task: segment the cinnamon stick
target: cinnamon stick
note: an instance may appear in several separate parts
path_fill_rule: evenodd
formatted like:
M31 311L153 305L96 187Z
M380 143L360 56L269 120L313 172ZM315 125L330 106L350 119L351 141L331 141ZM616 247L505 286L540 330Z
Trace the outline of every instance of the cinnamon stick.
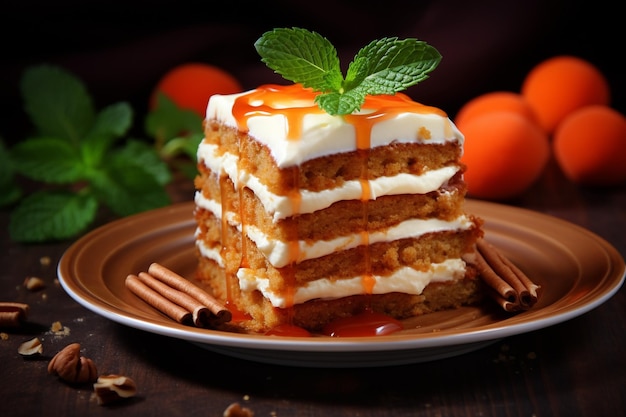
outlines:
M477 243L478 250L482 254L489 264L498 275L514 289L518 296L519 302L522 308L528 308L535 304L537 300L537 291L538 286L533 283L526 275L509 260L505 257L492 245L483 239L480 239Z
M531 308L537 301L538 299L538 291L540 288L540 286L531 281L526 274L525 274L513 263L507 258L500 254L502 261L514 272L517 277L524 285L528 291L528 296L521 298L521 304Z
M509 312L513 312L521 310L519 303L512 302L508 299L503 298L499 293L492 288L488 286L487 291L490 297L505 311Z
M204 325L206 316L209 312L208 308L192 297L185 293L170 287L147 273L143 272L138 274L138 278L141 282L155 291L170 301L184 308L192 314L192 321L196 326L201 327Z
M483 280L487 284L489 295L506 311L516 311L529 309L538 301L538 290L540 286L534 283L515 265L492 245L483 239L479 239L476 246L476 250L471 259L466 259L469 263L474 263L478 270Z
M14 302L0 302L0 327L18 327L22 321L26 319L27 314L29 310L29 305L24 303Z
M165 267L157 263L153 263L149 266L148 273L159 280L176 289L189 295L204 304L215 317L214 322L219 324L232 320L232 313L221 303L205 291L179 275Z
M513 287L503 280L499 274L491 268L491 266L483 256L481 252L477 251L475 258L476 265L485 283L503 299L512 304L519 304L518 295Z
M193 320L191 312L172 302L157 292L146 285L134 274L129 274L126 279L125 282L126 287L145 302L179 323L185 324Z

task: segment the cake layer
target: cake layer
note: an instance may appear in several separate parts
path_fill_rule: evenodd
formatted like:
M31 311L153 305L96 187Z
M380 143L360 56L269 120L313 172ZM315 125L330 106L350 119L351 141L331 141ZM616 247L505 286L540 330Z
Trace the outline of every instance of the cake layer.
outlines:
M327 294L325 298L345 297L347 291L357 294L398 291L417 294L430 282L440 280L443 275L453 280L463 276L465 264L460 258L472 248L472 243L480 231L476 222L468 218L463 228L450 227L439 231L424 231L407 238L386 237L366 245L338 248L323 256L304 260L296 264L286 264L276 267L256 243L248 237L242 237L236 226L225 225L210 212L196 209L200 225L197 237L197 244L203 256L211 259L217 264L238 277L240 287L252 291L259 290L272 300L276 307L285 307ZM371 281L371 288L354 284L365 277Z
M409 219L427 219L434 218L447 221L456 220L463 212L463 204L465 192L465 185L460 179L460 175L454 177L447 183L446 187L423 194L393 194L381 196L364 204L360 199L356 198L329 203L326 198L320 203L311 193L292 202L290 198L285 199L289 205L320 206L319 210L301 210L300 215L276 219L276 213L267 210L267 206L257 194L247 187L237 190L228 176L219 178L216 174L201 168L201 174L198 178L196 185L198 192L195 199L197 204L213 212L217 217L222 218L224 210L228 222L254 226L265 233L268 239L285 241L295 238L310 240L327 240L350 233L367 230L371 232L394 226ZM413 182L419 182L419 177L415 177Z
M316 192L345 186L346 182L383 177L394 177L400 174L409 174L420 175L443 168L448 167L454 175L459 169L458 160L462 152L459 141L448 141L443 143L417 142L408 143L392 140L388 146L349 151L309 159L298 166L280 167L273 158L271 149L253 136L219 124L215 121L209 121L206 125L204 142L199 146L198 159L204 161L212 171L219 172L219 168L224 169L234 181L252 176L272 194L285 195L295 188Z
M200 276L213 277L210 281L212 291L219 296L232 301L239 309L246 312L252 319L237 324L247 331L260 332L288 323L314 331L319 331L328 323L338 318L349 317L367 311L377 312L401 319L428 313L478 303L482 298L481 282L477 277L476 271L470 267L466 270L465 277L458 280L433 283L429 285L418 295L393 292L382 294L350 296L336 299L316 299L285 309L274 307L268 299L259 291L245 292L240 290L237 283L228 280L223 271L210 259L200 258L198 271ZM225 289L228 282L231 284L229 289Z
M474 227L474 220L462 214L460 207L453 206L451 212L447 212L443 203L439 211L434 197L429 205L425 205L421 217L418 210L413 211L412 200L426 200L425 196L416 196L403 204L400 196L389 196L390 201L378 200L369 204L366 211L355 201L338 203L325 210L296 218L290 218L278 223L271 223L262 210L255 210L254 198L238 200L239 212L228 212L226 221L229 225L238 227L240 233L244 228L247 235L273 266L282 267L293 262L298 263L362 245L402 239L413 238L429 233L466 230ZM212 215L207 222L220 223L213 225L204 225L204 227L222 227L220 206L217 202L205 199L199 192L195 199L198 208L209 211ZM334 223L333 219L338 219L340 223ZM239 221L243 214L245 221Z
M390 176L380 176L380 171L375 175L369 172L365 173L370 180L356 179L342 182L341 187L336 184L333 188L317 191L303 189L299 184L284 194L277 194L264 184L268 180L262 180L249 170L245 170L241 165L246 165L237 155L219 152L217 146L203 143L198 150L199 170L202 177L198 179L196 186L209 199L220 201L224 188L221 182L227 177L233 185L229 188L249 188L260 201L266 212L272 214L272 221L277 221L298 214L310 213L327 208L336 202L354 200L375 200L388 195L415 194L425 194L439 190L450 190L463 185L462 193L466 190L460 178L462 167L450 164L416 174L401 173ZM426 152L433 150L430 145L415 145L413 146ZM344 159L343 155L322 158L329 162L337 159ZM321 177L321 172L314 175Z

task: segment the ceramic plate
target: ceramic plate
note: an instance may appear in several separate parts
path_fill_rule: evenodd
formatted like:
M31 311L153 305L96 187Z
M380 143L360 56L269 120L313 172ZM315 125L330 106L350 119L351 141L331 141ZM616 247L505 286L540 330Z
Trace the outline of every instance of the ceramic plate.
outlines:
M280 365L327 367L363 367L396 365L421 362L454 356L481 348L502 338L536 330L560 323L586 313L609 299L623 283L625 272L624 260L614 247L598 236L580 227L554 217L527 210L494 203L468 200L467 210L485 219L486 238L542 287L538 303L530 310L515 314L505 313L494 303L425 315L405 321L406 330L388 336L347 338L314 337L302 338L242 334L180 325L147 305L126 289L124 281L127 274L145 271L152 262L157 262L192 280L195 268L193 202L183 203L120 219L90 232L73 244L62 257L58 266L58 276L63 287L73 299L87 308L109 319L131 327L195 343L211 351L244 359Z

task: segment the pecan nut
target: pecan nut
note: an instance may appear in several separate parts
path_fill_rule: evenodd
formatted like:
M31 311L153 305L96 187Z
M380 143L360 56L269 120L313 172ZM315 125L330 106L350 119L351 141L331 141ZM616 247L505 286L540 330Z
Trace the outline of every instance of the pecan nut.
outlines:
M93 382L97 380L97 368L91 359L80 356L80 344L76 343L72 343L57 353L51 360L48 365L48 373L59 376L64 381L72 383L82 383Z

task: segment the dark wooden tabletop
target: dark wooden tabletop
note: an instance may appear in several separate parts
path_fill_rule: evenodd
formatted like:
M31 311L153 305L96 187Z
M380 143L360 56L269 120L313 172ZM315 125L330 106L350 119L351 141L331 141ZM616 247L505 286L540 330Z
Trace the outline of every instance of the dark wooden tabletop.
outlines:
M28 320L16 329L2 328L0 375L0 416L97 416L119 411L135 416L222 416L229 404L238 403L252 410L256 416L518 416L619 416L626 410L626 294L623 288L602 305L573 319L544 329L505 338L479 350L446 359L400 366L347 369L301 368L251 362L211 352L189 342L142 331L116 323L83 307L67 295L56 279L56 264L72 242L28 245L12 242L6 232L10 212L6 209L0 213L1 240L0 261L0 301L16 301L30 304ZM607 189L584 189L571 184L552 166L532 189L509 204L551 215L584 227L607 240L624 256L626 252L626 187ZM137 383L138 395L128 401L107 407L99 405L92 399L92 385L72 386L47 373L48 363L54 354L74 341L80 343L83 355L92 359L101 373L116 373L131 377ZM37 358L22 357L17 351L19 344L38 336L44 347L44 354ZM47 286L40 291L29 291L22 285L26 276L39 276ZM67 328L58 334L51 331L54 321ZM183 188L181 200L191 198L189 191Z

